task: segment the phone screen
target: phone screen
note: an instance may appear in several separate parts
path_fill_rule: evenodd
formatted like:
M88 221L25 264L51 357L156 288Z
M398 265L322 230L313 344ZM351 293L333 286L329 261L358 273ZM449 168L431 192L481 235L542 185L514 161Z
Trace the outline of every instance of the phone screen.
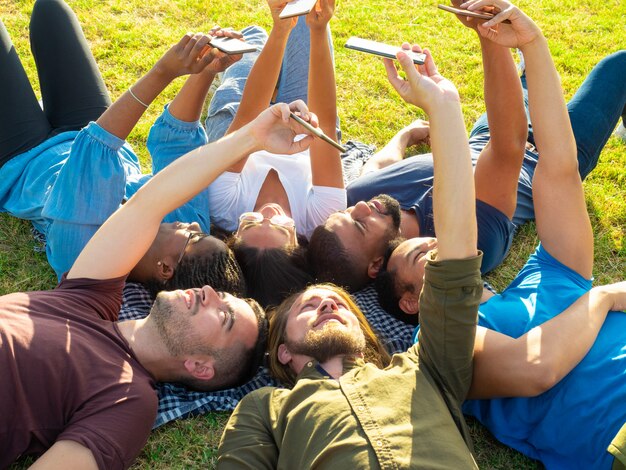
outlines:
M283 19L307 14L312 10L317 2L317 0L294 0L289 2L281 12L279 18Z
M422 53L418 53L411 51L404 50L400 47L390 45L370 40L355 37L351 37L344 46L347 48L380 56L393 59L396 59L396 53L401 50L408 54L412 59L414 63L420 65L425 63L426 56Z
M249 52L253 52L257 50L256 46L246 43L246 42L236 38L222 37L217 37L219 38L214 38L210 41L210 45L227 54L241 54Z

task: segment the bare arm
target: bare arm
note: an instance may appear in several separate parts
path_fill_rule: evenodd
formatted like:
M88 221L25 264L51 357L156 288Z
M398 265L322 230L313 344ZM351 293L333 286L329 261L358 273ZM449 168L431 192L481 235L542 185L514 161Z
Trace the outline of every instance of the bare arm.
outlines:
M143 114L149 104L178 76L197 73L203 70L214 58L213 54L202 53L211 37L198 33L194 35L187 34L175 45L166 52L153 68L110 106L97 121L98 125L119 138L125 140Z
M304 129L289 119L289 105L279 104L266 110L253 121L238 131L218 141L201 147L181 157L156 175L104 223L82 251L69 273L67 278L79 278L108 279L126 275L148 249L155 237L161 221L166 214L183 204L209 184L229 166L251 152L262 149L279 153L291 154L307 148L312 138L308 136L300 142L293 142L294 135L306 133ZM316 120L309 114L305 104L300 101L292 104L291 109L300 111L306 119Z
M249 74L237 113L227 132L227 134L235 131L251 121L270 105L271 99L276 87L282 63L285 47L291 30L297 22L297 18L281 19L277 16L287 2L283 0L268 0L274 23L267 41ZM236 164L228 168L227 171L240 173L245 165L246 159L243 159Z
M480 8L488 4L494 5L498 14L478 28L481 35L492 42L509 47L517 47L524 53L529 97L529 108L535 142L541 155L533 179L533 197L538 235L543 245L551 255L586 278L591 276L593 260L593 238L578 169L576 145L558 75L545 39L537 25L519 9L506 0L471 0L465 4L468 9ZM511 25L500 23L506 19L511 20ZM575 237L565 236L565 234L577 233Z
M74 441L63 440L58 441L39 458L29 469L36 470L98 470L98 466L91 450Z
M556 384L582 360L592 346L609 310L623 310L626 306L626 282L596 287L581 297L567 309L543 324L532 329L517 339L481 327L477 331L474 354L474 376L468 398L486 398L520 396L536 396L546 391Z
M207 46L208 50L204 53L212 57L208 64L203 70L196 74L190 75L181 89L169 106L170 113L176 118L182 121L189 122L197 121L201 116L203 105L205 101L212 83L216 75L224 70L234 63L241 59L242 55L230 55L220 52L218 49ZM241 33L217 27L212 29L208 34L212 37L225 37L242 38Z
M335 4L335 0L319 0L319 10L315 8L307 17L307 23L310 29L311 38L310 47L308 89L308 106L315 111L318 117L320 126L325 134L336 140L337 109L336 104L336 88L334 66L328 36L328 24L333 15ZM344 188L342 170L339 151L320 139L315 139L310 148L312 179L313 185Z
M454 85L439 74L429 51L425 48L426 62L423 66L415 66L405 53L398 53L398 58L407 76L407 81L400 78L391 60L384 59L389 80L405 101L419 106L425 110L429 117L431 145L434 157L434 181L433 208L435 227L438 238L437 260L469 258L477 254L477 236L474 183L470 154L458 93ZM413 51L422 52L418 46L413 46Z

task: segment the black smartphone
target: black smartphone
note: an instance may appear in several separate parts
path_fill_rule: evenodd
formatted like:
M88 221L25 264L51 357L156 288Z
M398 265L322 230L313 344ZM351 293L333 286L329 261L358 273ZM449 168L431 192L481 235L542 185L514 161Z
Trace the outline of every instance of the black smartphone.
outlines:
M235 54L242 54L251 52L255 52L257 50L257 46L249 44L242 40L236 38L224 37L218 37L212 39L209 43L211 46L225 53L230 55Z
M425 63L426 55L422 53L417 53L409 50L405 50L400 47L390 45L370 40L354 37L350 37L344 47L351 49L376 55L392 59L396 59L396 53L401 50L409 55L412 59L414 64L420 65Z
M442 10L462 16L488 20L492 19L495 15L485 12L479 12L456 8L455 7L439 4L438 3L438 8ZM510 24L510 20L504 20L503 23Z
M347 153L347 149L342 146L323 133L321 129L313 127L312 125L295 114L291 111L290 117L315 135L331 145L343 153Z

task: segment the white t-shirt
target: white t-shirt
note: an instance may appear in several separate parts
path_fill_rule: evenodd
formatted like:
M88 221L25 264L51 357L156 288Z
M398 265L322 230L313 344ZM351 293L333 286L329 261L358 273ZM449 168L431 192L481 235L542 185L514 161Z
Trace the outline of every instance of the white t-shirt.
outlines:
M308 149L293 155L280 155L262 151L256 152L250 155L241 173L226 172L219 176L209 187L210 212L213 223L227 230L233 231L237 230L239 214L254 210L259 193L270 169L276 170L288 197L292 216L295 222L297 233L310 237L315 227L323 223L331 213L346 209L346 192L344 188L313 186L309 153Z

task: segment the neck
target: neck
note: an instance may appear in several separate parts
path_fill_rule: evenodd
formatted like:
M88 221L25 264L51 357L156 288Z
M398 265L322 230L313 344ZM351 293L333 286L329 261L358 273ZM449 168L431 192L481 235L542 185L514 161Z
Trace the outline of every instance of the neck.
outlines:
M407 210L402 209L401 214L400 233L404 238L408 239L418 237L420 236L420 227L415 213L413 209Z
M340 356L336 356L323 363L320 363L320 365L331 377L335 379L339 379L343 375L344 371L344 358L347 357L342 355Z
M131 320L118 323L118 327L122 335L126 340L141 364L157 381L172 381L180 378L181 374L181 362L169 354L156 328L149 319L149 316L141 320Z

